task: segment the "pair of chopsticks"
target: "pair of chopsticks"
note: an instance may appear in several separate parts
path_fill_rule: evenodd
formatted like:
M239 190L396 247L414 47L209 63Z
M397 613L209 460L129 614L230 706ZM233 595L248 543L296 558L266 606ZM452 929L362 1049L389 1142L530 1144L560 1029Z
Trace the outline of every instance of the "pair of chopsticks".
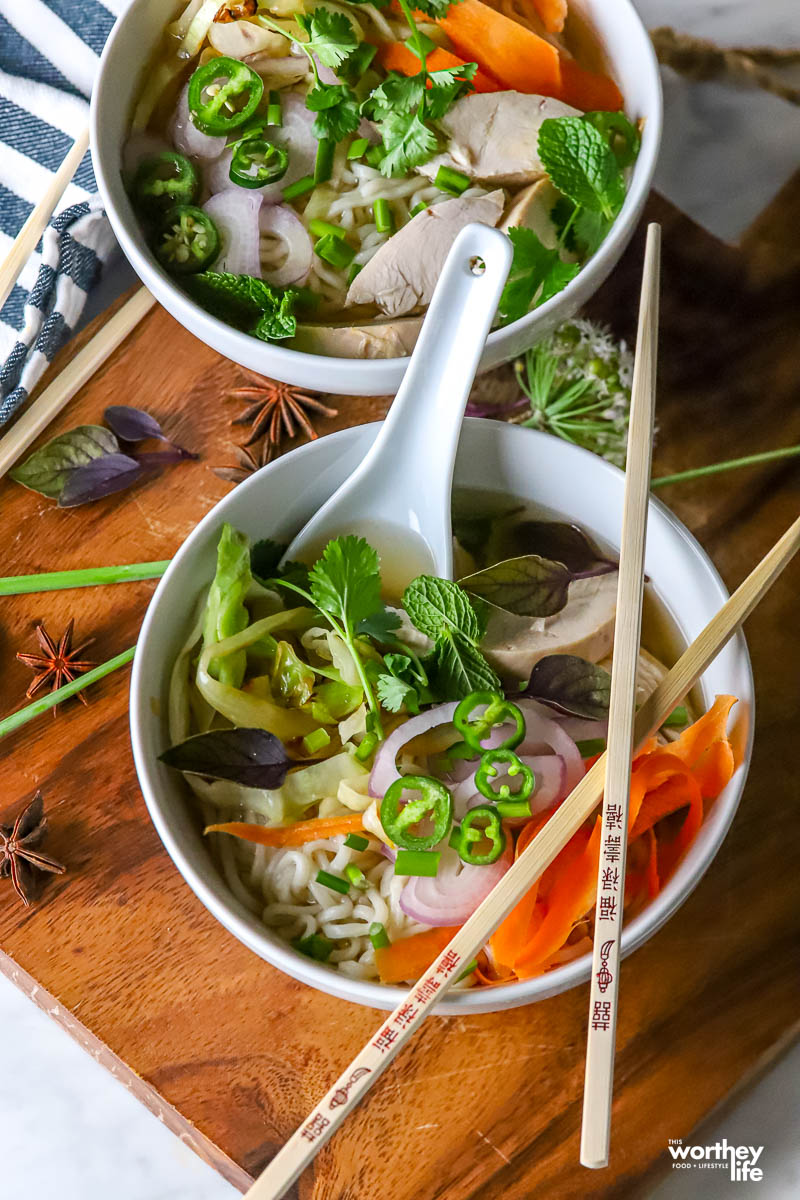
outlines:
M635 678L641 623L644 552L653 428L657 339L660 228L652 224L648 230L633 387L619 572L618 602L607 749L417 983L413 986L249 1189L245 1200L278 1200L307 1167L409 1040L512 909L590 815L604 794L602 871L608 858L607 831L613 822L614 848L622 852L612 865L619 873L617 914L608 922L597 908L581 1152L583 1165L597 1167L607 1164L608 1154L618 991L618 968L631 756L659 727L692 687L800 548L800 517L791 526L683 654L634 716ZM605 990L599 993L598 973L602 965ZM597 996L606 1008L594 1011Z
M0 478L8 470L39 434L65 406L146 314L155 303L154 298L142 287L90 341L26 410L0 442ZM42 198L31 213L17 235L7 256L0 266L0 309L4 305L26 263L35 249L63 193L81 162L88 148L89 133L87 128L77 137Z

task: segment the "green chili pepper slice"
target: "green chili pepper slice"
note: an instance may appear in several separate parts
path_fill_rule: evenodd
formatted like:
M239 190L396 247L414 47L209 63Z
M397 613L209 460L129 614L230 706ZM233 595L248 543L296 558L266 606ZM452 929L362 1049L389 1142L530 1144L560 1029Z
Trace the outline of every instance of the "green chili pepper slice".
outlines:
M132 195L137 206L150 215L158 214L178 204L190 204L196 199L200 186L198 172L190 160L176 151L168 150L146 157L140 162L133 180Z
M229 174L231 181L244 188L259 188L279 180L285 175L289 164L289 155L285 149L277 146L262 137L250 137L238 143L234 149Z
M210 135L216 136L225 135L246 122L254 113L262 98L264 87L262 78L245 63L233 58L223 56L213 59L197 69L189 80L188 103L193 121L197 128Z
M397 845L409 850L429 850L443 840L449 833L453 817L453 801L449 790L439 781L426 776L408 775L400 778L390 785L383 798L380 809L380 820L386 835ZM411 828L426 817L433 821L433 831L424 835L411 833ZM401 808L401 799L406 791L415 791L422 794L411 799Z
M458 833L456 848L462 861L470 865L487 865L496 861L504 851L506 844L506 838L498 813L491 807L482 805L468 811L462 821ZM477 846L488 841L489 848L481 851Z
M475 779L475 784L478 790L483 796L492 801L503 800L525 801L529 798L535 788L535 777L533 772L518 756L512 749L490 749L483 754ZM491 781L499 775L497 763L505 765L507 775L512 778L522 776L519 788L512 791L508 783L502 783L498 788L494 788Z
M514 730L494 749L514 749L525 737L525 722L523 714L517 706L506 700L497 692L486 690L474 692L461 701L455 711L453 722L467 744L478 753L486 750L483 741L495 727L501 726L510 721L514 723ZM473 718L475 710L484 706L484 712Z
M201 209L191 205L178 205L166 214L158 238L155 251L157 259L166 269L175 274L192 274L206 269L218 256L220 249L220 237L215 222Z

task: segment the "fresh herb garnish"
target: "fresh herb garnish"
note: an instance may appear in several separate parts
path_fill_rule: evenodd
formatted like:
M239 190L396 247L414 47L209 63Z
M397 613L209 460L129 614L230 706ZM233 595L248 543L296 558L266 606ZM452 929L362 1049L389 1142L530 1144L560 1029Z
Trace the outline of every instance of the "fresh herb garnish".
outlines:
M536 233L526 227L513 227L507 231L514 248L512 266L498 306L498 310L504 323L515 321L526 315L530 308L543 303L562 290L577 274L580 268L578 263L566 263L561 260L559 248L546 248Z
M544 657L534 666L528 683L521 694L554 708L563 713L594 720L607 719L610 695L611 676L605 669L574 655L561 654Z
M479 646L485 631L485 613L473 604L465 591L455 583L423 574L409 584L403 595L403 605L416 628L434 641L434 649L425 666L430 666L434 687L441 693L453 698L462 698L476 690L501 688L498 678L481 653Z
M306 95L306 107L317 114L311 130L318 139L331 139L337 142L358 129L361 119L359 101L349 87L343 84L323 84L319 83Z
M551 560L536 554L531 554L504 560L460 580L460 586L473 595L480 597L496 607L517 615L533 617L551 616L563 609L566 604L571 573L562 562Z
M293 312L298 296L296 290L276 288L255 277L224 272L207 271L188 278L186 287L193 299L213 315L265 341L281 340L293 337L296 331L296 319Z
M197 774L221 780L229 780L247 787L274 790L283 784L290 762L283 743L274 735L262 729L235 728L201 733L171 747L160 755L160 761L185 773Z

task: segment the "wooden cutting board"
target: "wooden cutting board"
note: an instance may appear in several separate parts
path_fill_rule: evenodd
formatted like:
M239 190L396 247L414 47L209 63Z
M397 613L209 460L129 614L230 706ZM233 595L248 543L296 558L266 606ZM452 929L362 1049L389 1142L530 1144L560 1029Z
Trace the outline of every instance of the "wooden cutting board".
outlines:
M665 1159L668 1138L684 1137L797 1029L800 844L796 835L800 564L793 564L747 625L758 693L756 748L743 803L732 832L704 880L673 920L623 966L612 1165L592 1174L577 1164L588 988L504 1014L431 1019L292 1193L317 1200L472 1200L633 1196ZM94 686L88 709L72 701L54 721L48 714L3 741L0 771L3 805L17 806L41 786L51 822L50 852L70 867L29 911L0 880L0 968L67 1029L189 1144L241 1189L261 1168L376 1026L378 1014L314 992L276 972L229 937L191 894L160 845L139 793L128 744L127 670ZM736 249L721 245L656 197L648 209L665 226L657 474L800 440L796 339L800 313L799 176ZM229 461L231 406L224 393L243 379L240 369L206 349L157 307L48 431L48 436L100 418L108 403L132 402L153 412L172 436L203 455L128 494L68 512L8 481L0 483L4 535L3 574L167 558L227 489L210 468ZM740 581L800 510L800 469L795 460L668 489L661 494L700 539L732 588ZM20 705L29 677L13 652L32 647L34 623L42 618L56 635L74 615L77 637L95 636L91 656L100 662L132 644L154 585L144 583L0 600L0 648L4 712ZM633 337L643 231L591 307L619 336ZM386 400L341 399L324 431L382 416ZM91 329L55 364L62 367Z

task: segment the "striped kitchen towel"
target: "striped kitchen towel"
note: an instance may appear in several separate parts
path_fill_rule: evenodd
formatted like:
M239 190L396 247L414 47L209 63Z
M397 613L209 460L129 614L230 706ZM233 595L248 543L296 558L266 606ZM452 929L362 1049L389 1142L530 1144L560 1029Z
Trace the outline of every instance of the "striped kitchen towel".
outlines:
M0 262L7 255L14 239L77 136L88 123L88 101L102 48L117 15L127 6L128 0L0 0ZM58 349L69 337L79 320L89 292L115 243L100 202L88 152L62 199L31 260L26 265L0 313L0 425L5 424L22 405Z

